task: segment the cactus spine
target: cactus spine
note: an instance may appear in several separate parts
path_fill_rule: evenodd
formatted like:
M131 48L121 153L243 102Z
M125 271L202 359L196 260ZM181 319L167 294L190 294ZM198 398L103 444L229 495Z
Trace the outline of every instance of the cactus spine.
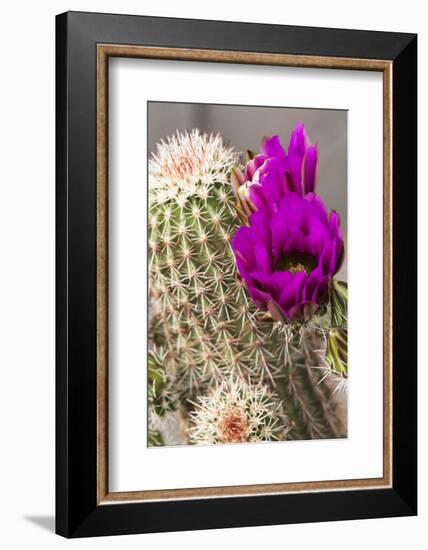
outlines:
M251 385L264 384L273 396L281 399L292 428L286 437L303 439L342 436L344 430L335 419L334 392L322 377L324 371L312 367L319 366L319 358L311 351L324 345L318 340L314 343L305 331L290 337L290 331L279 324L266 321L247 296L245 288L237 276L234 257L229 242L239 224L229 177L232 167L239 161L236 153L217 136L202 135L196 129L190 133L178 134L159 145L157 154L151 158L149 167L150 181L148 224L149 228L150 354L163 360L151 363L151 368L163 369L160 379L152 372L158 392L173 392L175 397L151 395L150 416L159 415L154 404L162 403L164 415L169 413L165 404L177 403L183 417L192 418L192 401L211 392L232 376ZM163 444L154 430L151 434L153 444ZM297 337L305 344L298 346Z

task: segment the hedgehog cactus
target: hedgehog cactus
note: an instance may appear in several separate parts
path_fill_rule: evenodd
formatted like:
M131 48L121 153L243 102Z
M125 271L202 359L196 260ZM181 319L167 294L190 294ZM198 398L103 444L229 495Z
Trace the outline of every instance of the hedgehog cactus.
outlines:
M336 420L335 389L330 386L331 370L319 351L325 351L328 342L322 329L318 338L309 337L303 328L298 334L263 313L249 297L242 281L238 275L230 242L240 224L230 179L232 168L240 162L238 154L217 135L205 135L194 129L191 133L178 134L158 144L158 149L149 162L149 227L150 355L159 359L150 362L152 390L149 401L149 415L158 417L159 403L165 412L187 418L189 435L195 432L192 423L194 404L200 396L210 395L231 376L254 388L263 385L283 403L283 412L289 419L291 428L286 438L342 437L347 429ZM150 433L149 445L162 444L160 431ZM301 339L304 345L296 345L296 338ZM158 395L161 391L168 392L167 396ZM152 368L161 370L159 377Z
M237 276L234 259L229 242L238 224L229 177L231 169L238 160L237 154L223 143L220 136L202 135L196 130L189 134L179 135L159 145L159 154L150 160L149 256L150 260L150 287L153 315L152 331L155 344L165 349L165 365L167 372L175 374L178 388L184 393L191 395L201 387L220 381L234 369L259 380L271 375L275 368L275 358L261 351L269 340L270 327L257 324L254 319L256 308L250 304L244 286ZM169 176L176 185L165 188L165 166L172 162L177 172Z
M199 444L256 442L277 440L286 434L289 429L286 418L281 410L281 405L279 401L272 398L267 385L250 386L242 380L232 378L225 380L222 384L210 391L205 395L199 397L197 402L192 404L196 407L190 414L192 426L190 433L191 442Z

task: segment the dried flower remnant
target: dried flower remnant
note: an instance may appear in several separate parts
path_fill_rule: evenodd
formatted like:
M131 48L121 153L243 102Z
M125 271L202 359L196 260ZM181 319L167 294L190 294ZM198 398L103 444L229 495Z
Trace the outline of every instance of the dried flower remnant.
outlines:
M280 410L281 404L271 396L267 386L259 384L251 386L242 380L233 378L224 382L220 386L204 395L199 397L194 405L195 409L190 415L191 419L191 426L189 433L191 442L198 444L219 444L269 441L282 439L287 430Z

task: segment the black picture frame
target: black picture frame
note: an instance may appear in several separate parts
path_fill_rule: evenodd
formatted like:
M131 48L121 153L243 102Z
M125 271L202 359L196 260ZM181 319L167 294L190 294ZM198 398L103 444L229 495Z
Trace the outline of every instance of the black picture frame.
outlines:
M70 12L56 16L56 361L56 533L66 537L76 537L342 520L415 515L417 511L417 173L417 35L410 34L211 21ZM288 54L392 61L393 97L392 120L392 205L393 225L392 237L393 293L392 323L393 479L391 488L280 494L272 495L124 503L97 504L97 465L96 276L97 268L96 181L97 163L96 46L100 43L159 47Z

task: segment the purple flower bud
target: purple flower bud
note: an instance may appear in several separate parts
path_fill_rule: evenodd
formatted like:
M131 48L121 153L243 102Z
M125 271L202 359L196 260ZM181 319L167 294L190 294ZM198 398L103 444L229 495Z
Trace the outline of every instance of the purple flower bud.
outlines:
M292 133L287 153L282 146L279 136L263 137L260 153L249 160L246 166L244 174L235 169L232 175L232 186L241 206L242 211L247 213L262 209L266 209L272 214L276 212L280 201L289 190L302 196L316 191L318 151L316 146L311 146L303 124L298 123ZM240 190L240 186L245 188Z

